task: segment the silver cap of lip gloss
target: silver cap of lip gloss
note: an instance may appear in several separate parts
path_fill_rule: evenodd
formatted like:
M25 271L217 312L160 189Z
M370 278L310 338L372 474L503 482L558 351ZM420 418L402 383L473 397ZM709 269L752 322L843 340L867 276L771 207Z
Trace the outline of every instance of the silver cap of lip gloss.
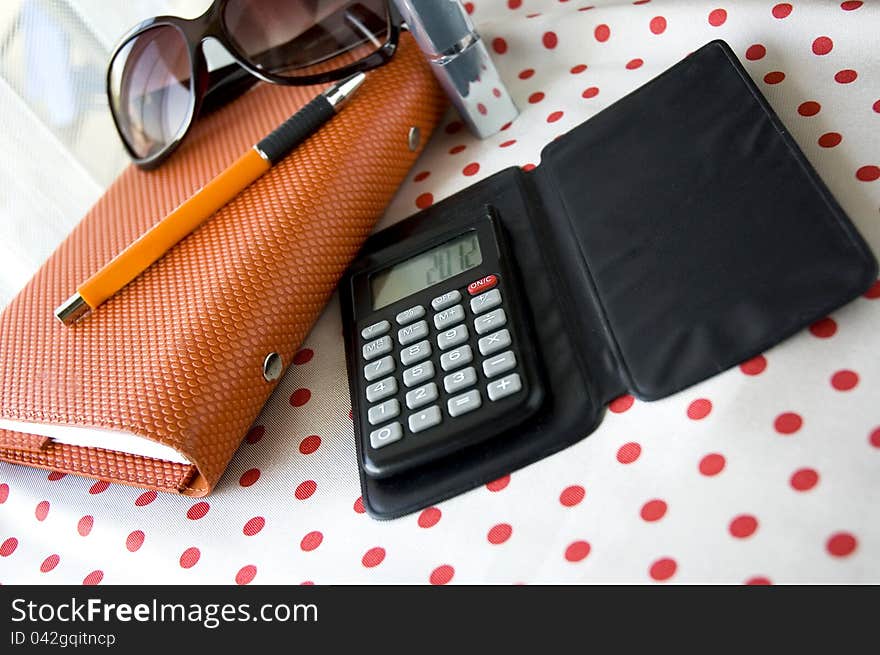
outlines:
M474 28L460 0L394 0L410 31L430 63L434 73L463 120L477 137L485 138L499 131L503 126L516 118L518 111L499 75L484 43Z

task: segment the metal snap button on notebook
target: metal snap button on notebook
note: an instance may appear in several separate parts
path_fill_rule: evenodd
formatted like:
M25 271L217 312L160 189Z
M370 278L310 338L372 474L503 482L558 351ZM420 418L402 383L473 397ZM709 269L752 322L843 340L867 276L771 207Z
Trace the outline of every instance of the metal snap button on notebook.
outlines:
M420 144L420 130L416 125L410 128L408 135L408 145L409 149L413 152L417 150Z
M278 380L281 376L283 365L282 357L277 352L272 352L267 355L263 364L263 377L268 382L273 382Z

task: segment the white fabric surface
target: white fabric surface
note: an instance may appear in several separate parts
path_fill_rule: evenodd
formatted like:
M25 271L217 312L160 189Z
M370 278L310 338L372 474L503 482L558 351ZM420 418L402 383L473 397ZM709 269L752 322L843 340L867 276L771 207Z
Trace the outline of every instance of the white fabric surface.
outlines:
M667 399L651 403L618 399L595 434L567 450L424 512L390 522L372 521L360 507L338 302L332 300L214 493L201 501L0 464L0 582L205 583L517 583L880 582L880 357L880 286L753 361ZM496 62L523 114L508 130L481 142L461 130L440 128L382 220L385 225L507 166L537 164L541 147L714 38L727 40L876 253L880 250L880 66L876 54L880 9L877 2L772 2L768 1L604 2L541 0L475 0L472 17L497 54Z

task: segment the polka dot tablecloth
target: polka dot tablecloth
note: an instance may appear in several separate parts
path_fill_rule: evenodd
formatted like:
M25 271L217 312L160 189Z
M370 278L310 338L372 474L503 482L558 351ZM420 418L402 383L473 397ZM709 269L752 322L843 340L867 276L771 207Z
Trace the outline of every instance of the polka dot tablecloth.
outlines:
M626 396L614 400L600 428L589 438L553 456L437 506L389 523L369 519L360 500L337 300L331 301L278 389L246 437L220 485L209 498L195 500L3 464L0 468L0 582L7 583L527 583L717 583L880 582L880 281L863 296L761 356L665 400L648 404ZM880 65L877 55L880 2L648 1L477 0L466 3L522 113L508 129L481 142L449 114L382 220L387 225L505 167L538 165L540 148L712 39L723 38L730 44L875 252L880 251Z

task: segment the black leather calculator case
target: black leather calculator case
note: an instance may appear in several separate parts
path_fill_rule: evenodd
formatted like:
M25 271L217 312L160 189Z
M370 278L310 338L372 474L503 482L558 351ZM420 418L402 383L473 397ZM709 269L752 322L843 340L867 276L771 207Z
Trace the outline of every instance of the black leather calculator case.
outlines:
M361 474L365 504L373 516L392 519L485 483L549 455L591 434L609 401L626 392L648 401L668 396L758 354L864 292L877 277L877 263L869 249L725 42L714 40L650 82L544 148L539 166L528 173L518 168L505 169L371 238L365 249L391 244L438 222L453 223L490 205L506 230L526 308L536 337L534 345L544 372L545 400L539 412L525 423L491 440L394 477L378 480Z

